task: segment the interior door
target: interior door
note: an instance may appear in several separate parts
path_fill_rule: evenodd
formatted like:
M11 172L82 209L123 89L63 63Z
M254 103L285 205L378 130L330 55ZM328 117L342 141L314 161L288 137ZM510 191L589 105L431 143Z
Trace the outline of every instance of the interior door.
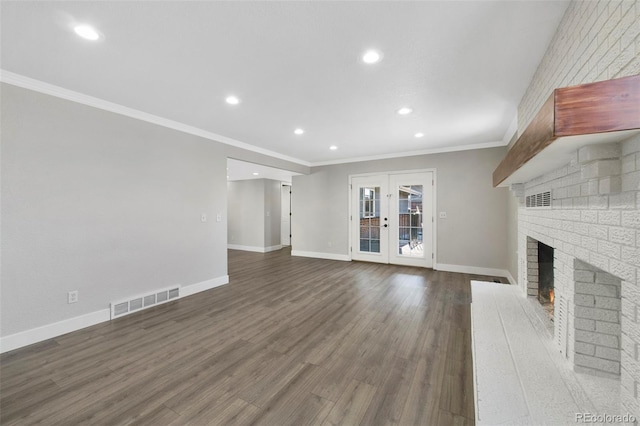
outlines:
M388 263L389 226L388 219L388 179L386 175L367 177L356 177L352 179L352 206L351 210L352 236L352 256L353 260L359 260L383 263Z
M375 262L424 267L433 267L433 172L421 172L419 173L400 173L352 178L352 215L351 219L352 241L352 259Z

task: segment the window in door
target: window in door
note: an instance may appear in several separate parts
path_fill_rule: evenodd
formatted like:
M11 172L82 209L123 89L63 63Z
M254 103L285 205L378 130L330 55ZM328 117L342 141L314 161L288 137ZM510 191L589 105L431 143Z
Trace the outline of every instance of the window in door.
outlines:
M397 249L400 256L419 257L424 257L423 236L423 185L400 185L398 188L398 245Z
M365 252L380 253L380 219L379 215L380 207L380 187L360 187L359 204L360 208L359 215L360 237L360 251Z

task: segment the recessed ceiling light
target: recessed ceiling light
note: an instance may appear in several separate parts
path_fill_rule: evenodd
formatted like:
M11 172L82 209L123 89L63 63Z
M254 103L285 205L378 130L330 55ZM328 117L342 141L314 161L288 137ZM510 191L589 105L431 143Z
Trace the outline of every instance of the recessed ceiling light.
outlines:
M402 115L407 115L414 111L412 109L412 108L407 107L403 107L397 110L397 114Z
M76 34L85 39L94 41L99 39L100 37L99 33L92 27L88 25L79 25L74 27L74 30Z
M337 150L338 147L334 145L333 145L328 148L331 150Z
M254 176L258 176L260 174L258 172L254 172L252 173Z
M239 104L240 102L239 98L235 96L231 95L232 96L228 96L225 100L228 104L235 105Z
M379 52L375 50L368 50L363 54L362 58L363 62L367 63L368 64L373 64L379 62L382 58L382 54Z
M418 138L422 138L424 135L424 133L419 132L415 134L414 137Z
M304 134L304 130L300 128L296 128L294 131L294 132L296 135L300 135Z

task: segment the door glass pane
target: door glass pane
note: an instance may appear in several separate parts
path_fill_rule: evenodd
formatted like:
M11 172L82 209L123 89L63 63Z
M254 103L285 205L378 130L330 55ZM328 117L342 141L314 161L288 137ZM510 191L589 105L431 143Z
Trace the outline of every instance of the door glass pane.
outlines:
M380 187L361 187L359 191L359 204L360 236L360 252L380 253L380 227Z
M416 257L423 257L423 185L399 185L398 190L398 253L401 256Z

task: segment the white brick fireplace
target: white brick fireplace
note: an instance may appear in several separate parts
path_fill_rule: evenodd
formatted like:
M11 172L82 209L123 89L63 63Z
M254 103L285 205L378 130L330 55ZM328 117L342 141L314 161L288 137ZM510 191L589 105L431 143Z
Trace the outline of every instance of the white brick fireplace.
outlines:
M519 284L523 292L531 296L536 295L538 282L536 242L540 242L553 248L553 271L555 300L553 325L555 344L572 364L575 371L613 378L620 380L622 404L627 411L640 418L640 160L640 135L618 144L591 145L576 152L570 164L512 189L520 198L518 217L518 240ZM543 193L551 191L550 207L526 207L526 196Z

